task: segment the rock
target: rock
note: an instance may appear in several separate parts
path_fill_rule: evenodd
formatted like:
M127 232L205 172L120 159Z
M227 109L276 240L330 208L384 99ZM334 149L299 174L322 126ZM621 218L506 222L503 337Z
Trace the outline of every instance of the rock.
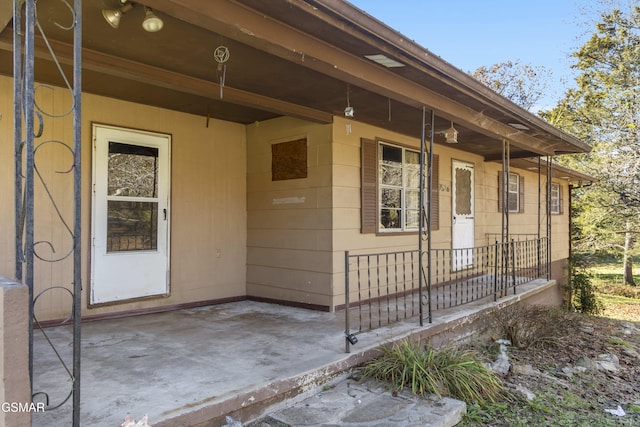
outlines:
M226 424L222 427L242 427L242 423L236 420L229 416L226 416L225 419L227 424Z
M516 387L516 391L523 395L528 401L533 401L536 397L535 393L534 393L527 388L521 385L522 384L517 384Z
M511 370L512 374L517 375L534 376L539 374L539 371L528 364L526 365L518 365L514 364L511 366Z
M623 347L621 351L622 351L623 354L632 358L640 359L640 353L639 353L635 350L631 348Z
M593 335L594 331L594 330L593 326L585 324L582 324L580 327L581 331L590 335Z
M512 343L508 340L501 339L496 341L499 345L499 353L495 362L491 365L491 369L496 372L505 375L509 372L510 367L510 363L507 354L507 349L506 345L510 345Z
M619 360L617 356L613 354L602 354L596 357L596 361L597 367L601 370L605 370L611 372L619 372L620 368Z
M585 356L581 356L575 361L574 366L581 367L585 368L588 371L594 371L598 370L598 364L593 360Z
M613 415L621 417L625 416L626 414L622 407L619 404L618 407L615 409L605 409L605 412L607 412Z

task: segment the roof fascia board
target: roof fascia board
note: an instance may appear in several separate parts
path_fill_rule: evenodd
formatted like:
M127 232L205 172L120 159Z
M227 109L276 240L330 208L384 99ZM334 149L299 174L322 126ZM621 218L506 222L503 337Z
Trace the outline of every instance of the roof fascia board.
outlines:
M555 127L544 120L490 89L469 75L413 41L408 39L404 35L349 3L341 0L308 0L338 15L349 21L351 25L340 27L352 36L365 39L357 33L364 32L367 41L380 40L379 49L383 52L397 55L399 51L405 60L410 60L419 70L437 78L479 101L485 103L514 118L514 121L521 121L528 125L561 139L583 151L590 151L591 147L580 139Z

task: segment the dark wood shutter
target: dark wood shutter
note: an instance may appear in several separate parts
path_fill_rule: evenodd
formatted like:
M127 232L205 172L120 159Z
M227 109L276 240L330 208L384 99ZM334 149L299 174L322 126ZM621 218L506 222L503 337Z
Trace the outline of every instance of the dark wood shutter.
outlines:
M503 171L499 171L498 176L498 212L502 212L503 210L503 199L504 195L503 180Z
M439 230L439 206L440 208L439 199L439 156L434 154L433 156L432 173L432 204L430 208L431 210L431 230Z
M559 201L559 214L563 214L564 213L564 209L563 190L563 186L559 184L558 189L559 187L559 195L558 193Z
M524 176L519 174L519 213L524 213L525 200L524 193Z
M378 197L377 190L377 177L378 171L377 146L376 141L362 138L361 141L361 234L377 233L377 201Z

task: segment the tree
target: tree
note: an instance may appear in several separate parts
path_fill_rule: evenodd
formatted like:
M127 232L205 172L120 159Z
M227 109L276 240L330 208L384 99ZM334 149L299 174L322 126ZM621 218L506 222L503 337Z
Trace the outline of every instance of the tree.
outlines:
M476 79L499 94L507 98L522 107L528 110L535 106L542 97L546 90L549 79L551 73L542 66L535 66L527 64L522 64L517 60L494 64L488 67L482 66L475 70L471 75Z
M568 164L597 177L598 181L590 191L579 195L576 201L579 207L576 223L581 228L583 240L593 248L606 246L624 248L625 268L625 282L633 284L631 257L634 231L640 230L640 92L640 6L634 5L627 10L615 8L600 15L600 22L595 24L595 31L584 45L573 55L576 60L574 68L580 72L576 80L577 88L569 91L553 110L541 114L544 118L556 125L591 143L593 147L592 153L571 159Z

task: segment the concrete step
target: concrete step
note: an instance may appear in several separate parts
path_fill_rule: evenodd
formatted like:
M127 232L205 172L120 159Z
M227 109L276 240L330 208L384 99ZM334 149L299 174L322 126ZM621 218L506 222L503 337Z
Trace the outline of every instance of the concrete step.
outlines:
M354 427L380 427L384 426L407 427L446 427L455 426L466 412L466 404L461 401L445 397L439 398L433 395L422 397L406 392L395 393L386 385L374 381L350 377L326 385L310 396L275 410L264 417L247 425L251 427L269 427L298 426L313 427L346 425Z

